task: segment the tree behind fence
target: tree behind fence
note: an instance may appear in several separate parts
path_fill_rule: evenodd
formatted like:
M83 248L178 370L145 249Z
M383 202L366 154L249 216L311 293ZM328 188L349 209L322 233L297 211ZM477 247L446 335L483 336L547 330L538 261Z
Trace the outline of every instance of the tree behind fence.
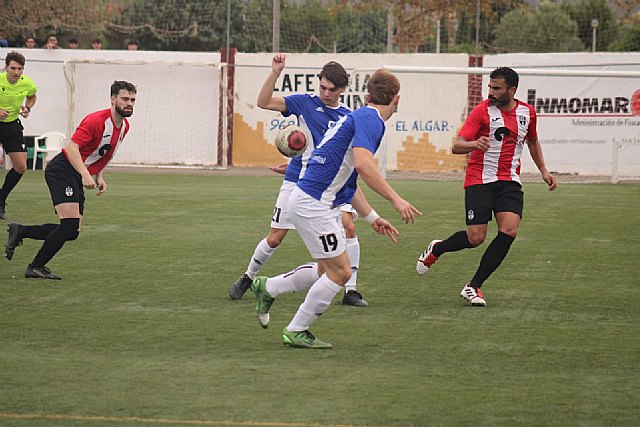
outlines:
M507 52L574 52L595 50L600 51L640 51L640 0L577 0L566 2L529 2L521 0L484 0L480 1L452 0L280 0L280 50L290 52L382 53L389 51L401 53L438 52L496 53ZM235 47L242 52L269 52L273 50L273 0L164 0L160 3L153 0L32 0L28 3L18 0L6 0L6 12L0 16L0 27L13 46L21 46L26 36L35 36L42 44L47 33L55 33L63 40L80 34L85 48L94 36L102 37L106 48L123 49L128 39L138 39L143 50L216 51L227 46ZM541 3L535 8L528 3Z

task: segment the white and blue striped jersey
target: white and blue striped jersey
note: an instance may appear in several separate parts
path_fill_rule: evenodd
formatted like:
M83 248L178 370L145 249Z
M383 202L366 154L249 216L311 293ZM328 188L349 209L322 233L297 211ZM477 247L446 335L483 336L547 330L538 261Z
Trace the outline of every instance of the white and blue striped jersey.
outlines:
M286 169L284 181L297 182L312 151L323 139L327 130L331 128L343 117L344 117L352 111L341 102L337 108L327 107L316 94L294 94L284 97L287 109L287 111L281 114L286 117L293 115L297 116L298 124L306 133L312 137L313 144L308 144L307 150L301 155L292 159Z
M307 164L306 171L297 184L303 191L315 199L333 206L350 203L356 190L357 172L354 164L353 147L359 147L364 148L375 154L379 147L385 132L385 124L377 109L370 107L363 107L344 117L333 127L328 131L320 144L313 150Z

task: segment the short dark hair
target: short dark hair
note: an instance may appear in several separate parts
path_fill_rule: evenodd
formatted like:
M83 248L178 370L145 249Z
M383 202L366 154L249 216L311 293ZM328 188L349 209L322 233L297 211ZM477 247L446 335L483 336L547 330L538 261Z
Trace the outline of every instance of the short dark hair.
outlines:
M48 34L46 39L47 41L52 37L54 37L57 41L59 40L56 34L50 33L52 34Z
M68 42L69 43L79 44L78 43L78 39L74 37L73 37L69 39Z
M12 51L6 55L5 62L5 66L9 66L10 62L12 61L16 62L20 64L24 67L26 61L24 56L18 52L16 51Z
M112 83L111 88L111 96L117 96L121 90L125 90L132 93L137 93L137 90L135 85L126 81L117 81L117 80Z
M319 75L319 79L325 78L335 85L336 88L346 88L349 83L349 78L347 73L341 64L334 61L330 61L324 65Z
M517 88L519 83L519 76L517 72L512 69L508 67L499 67L492 71L490 75L490 79L494 79L503 78L508 87L513 87Z
M139 46L139 44L137 40L132 40L134 39L127 41L127 46L134 45Z
M92 41L92 43L98 43L102 44L102 42L100 38L94 38Z
M399 93L400 87L400 83L397 77L390 72L384 69L379 69L373 73L370 78L367 85L367 90L369 94L369 103L380 105L390 105L395 96Z

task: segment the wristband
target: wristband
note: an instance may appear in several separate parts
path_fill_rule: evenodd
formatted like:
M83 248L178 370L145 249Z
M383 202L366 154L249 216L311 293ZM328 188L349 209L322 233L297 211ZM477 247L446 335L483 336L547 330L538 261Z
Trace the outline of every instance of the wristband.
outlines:
M374 210L372 209L370 213L363 218L365 220L371 225L372 224L378 219L380 218L379 214Z

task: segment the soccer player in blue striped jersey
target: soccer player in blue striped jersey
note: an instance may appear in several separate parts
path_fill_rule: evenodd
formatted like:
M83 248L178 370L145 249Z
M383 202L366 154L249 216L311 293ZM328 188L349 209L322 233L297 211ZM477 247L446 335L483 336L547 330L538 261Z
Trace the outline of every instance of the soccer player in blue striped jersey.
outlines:
M295 116L299 124L312 139L313 144L309 144L307 151L300 156L294 158L287 164L272 168L273 172L284 173L284 179L275 206L270 229L268 235L258 243L245 272L229 289L229 297L234 300L240 299L248 289L261 268L270 258L285 238L289 230L294 228L287 215L287 201L301 174L313 148L324 138L326 132L352 110L340 102L340 97L348 85L348 74L339 63L332 61L325 64L319 75L319 94L295 94L284 96L274 95L274 87L285 66L286 57L284 53L275 54L272 60L272 69L265 81L258 96L257 104L260 108L281 112L284 117ZM353 272L352 277L345 288L343 304L364 307L368 305L356 288L356 277L359 266L360 250L354 222L357 214L351 205L343 205L342 210L342 219L347 235L347 246Z
M398 105L400 85L397 77L385 70L378 70L371 76L367 86L367 105L344 117L326 133L324 139L313 151L307 163L306 171L289 197L288 208L289 217L316 262L301 266L292 271L274 278L258 277L253 282L252 289L256 296L256 308L259 322L264 328L269 320L269 309L278 295L286 292L308 290L307 296L288 326L283 330L282 339L285 345L307 348L332 348L331 344L319 340L309 331L309 327L327 308L335 296L349 280L351 272L344 230L340 221L340 205L352 203L358 214L362 215L377 233L387 235L394 243L399 232L388 221L378 215L364 199L356 184L360 175L368 186L390 202L406 223L414 223L416 215L422 215L413 205L402 198L386 181L378 169L373 157L379 147L385 132L385 121L391 117Z

